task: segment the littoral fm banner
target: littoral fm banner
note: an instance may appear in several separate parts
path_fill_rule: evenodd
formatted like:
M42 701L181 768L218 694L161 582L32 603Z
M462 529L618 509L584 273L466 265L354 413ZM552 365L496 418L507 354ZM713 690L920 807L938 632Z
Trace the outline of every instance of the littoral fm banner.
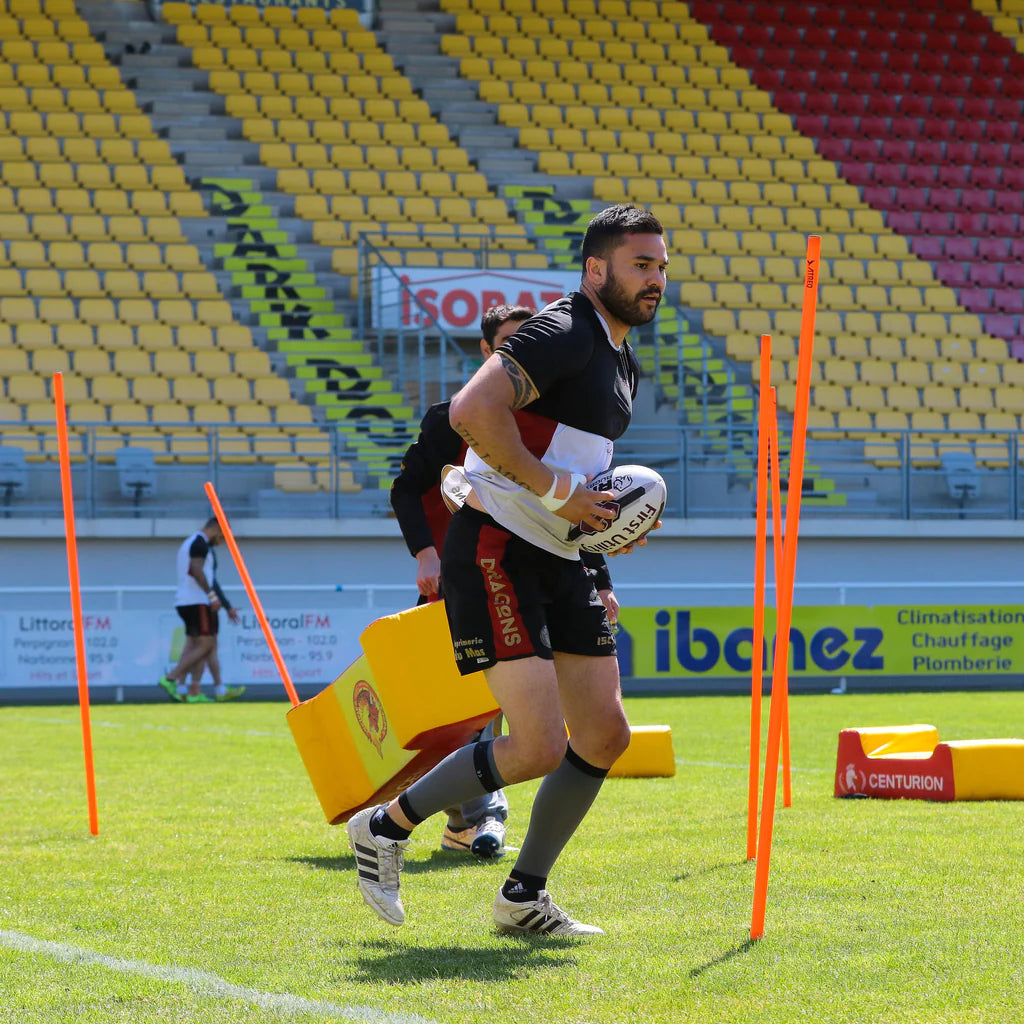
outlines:
M178 659L184 640L184 626L174 609L159 612L115 611L84 615L87 668L90 686L150 687ZM269 616L270 626L295 683L330 683L361 655L360 632L382 611L300 609ZM72 616L45 612L0 612L0 688L43 688L73 685L77 682ZM256 617L251 611L242 610L238 624L233 624L221 613L218 648L224 682L232 685L279 681L279 675Z

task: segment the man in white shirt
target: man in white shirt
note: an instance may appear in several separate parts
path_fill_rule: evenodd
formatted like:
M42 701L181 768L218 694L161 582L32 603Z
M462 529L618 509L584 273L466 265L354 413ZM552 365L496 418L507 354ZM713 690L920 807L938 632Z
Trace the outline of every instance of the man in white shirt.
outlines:
M223 606L232 622L238 622L238 611L231 606L215 578L216 558L213 549L223 537L217 518L212 516L200 531L187 537L179 547L177 555L177 588L175 596L175 608L185 624L186 641L177 665L157 682L173 701L188 703L206 703L212 700L199 690L203 668L208 667L214 677L216 701L232 700L242 695L245 687L226 687L221 680L217 646L219 623L217 611ZM186 686L185 677L192 672L192 686Z

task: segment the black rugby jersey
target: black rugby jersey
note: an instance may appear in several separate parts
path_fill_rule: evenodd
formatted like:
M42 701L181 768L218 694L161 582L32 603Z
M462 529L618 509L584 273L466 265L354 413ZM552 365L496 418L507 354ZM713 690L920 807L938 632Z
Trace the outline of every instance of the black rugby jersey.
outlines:
M575 291L546 307L519 328L500 351L518 364L539 393L539 398L514 414L525 447L554 472L580 473L590 478L610 467L614 442L629 425L640 367L626 342L618 350L611 341L605 325L587 296ZM466 476L487 512L498 522L540 548L570 559L579 558L578 542L567 539L571 524L543 507L538 496L494 471L470 448L465 463Z

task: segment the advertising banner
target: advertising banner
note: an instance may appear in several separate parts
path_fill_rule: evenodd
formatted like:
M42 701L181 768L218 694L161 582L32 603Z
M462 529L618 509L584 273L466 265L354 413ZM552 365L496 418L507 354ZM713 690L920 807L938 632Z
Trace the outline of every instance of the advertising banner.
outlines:
M174 609L159 612L115 611L84 616L87 667L90 685L152 688L164 672L175 663L184 642L184 625ZM333 609L329 611L291 610L267 617L294 683L329 684L361 654L359 639L362 630L383 611ZM75 685L76 677L72 616L47 612L0 612L0 698L4 688L24 687L41 688ZM221 612L218 651L225 684L273 683L280 678L255 614L244 610L235 625Z
M540 270L517 271L423 268L406 268L399 271L402 287L391 271L375 266L372 293L372 323L374 328L392 330L416 328L433 318L447 331L457 333L476 331L484 311L494 305L503 304L531 306L539 309L579 286L580 271Z
M795 608L791 632L790 677L808 676L864 679L899 676L917 678L982 675L1018 675L1024 673L1024 606L1007 605L949 606L902 605L898 606L818 606ZM618 642L622 675L644 678L750 678L753 632L750 608L626 608L621 609ZM767 675L772 671L775 631L775 609L768 609L761 658Z

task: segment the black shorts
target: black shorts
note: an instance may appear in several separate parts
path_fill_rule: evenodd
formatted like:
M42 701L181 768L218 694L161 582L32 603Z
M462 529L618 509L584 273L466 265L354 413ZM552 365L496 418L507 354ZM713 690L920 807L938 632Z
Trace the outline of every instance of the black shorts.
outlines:
M469 674L503 661L537 656L551 661L554 652L591 656L615 656L615 638L591 576L580 561L572 561L540 549L507 530L488 515L465 505L453 517L445 539L442 557L445 603L459 673Z
M176 606L176 610L184 622L187 635L192 637L211 636L217 636L219 627L218 613L205 603L185 606Z

